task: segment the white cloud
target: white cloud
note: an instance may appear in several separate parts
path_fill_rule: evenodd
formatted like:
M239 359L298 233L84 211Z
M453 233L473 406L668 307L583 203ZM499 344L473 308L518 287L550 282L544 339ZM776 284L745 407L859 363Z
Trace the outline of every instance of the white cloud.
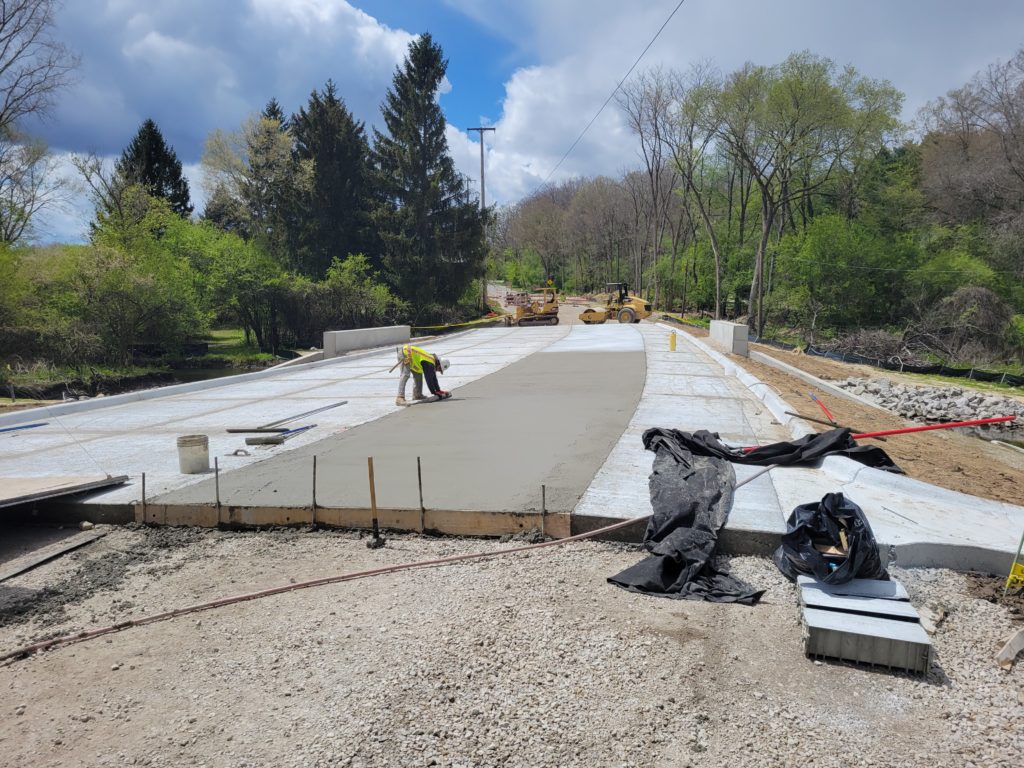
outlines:
M808 50L854 66L865 76L889 80L906 94L904 117L909 120L928 101L957 86L996 58L1007 58L1020 46L1019 29L1024 20L1024 6L1013 0L995 0L983 9L953 0L935 0L925 14L915 4L876 0L840 5L809 0L780 0L770 3L687 0L638 67L661 66L682 69L708 59L727 72L749 61L770 65L782 61L792 52ZM517 70L509 79L486 166L489 201L510 202L536 189L579 134L676 5L676 0L628 4L613 0L446 0L447 4L518 47L520 54L536 64ZM637 164L636 143L612 101L552 179L556 182L575 175L614 174ZM462 168L475 179L479 175L470 164Z
M215 127L231 130L275 96L287 112L296 110L330 76L357 118L379 125L379 104L414 35L381 23L344 0L251 0L229 3L189 0L158 4L147 0L100 0L67 4L59 17L60 37L83 54L79 84L62 97L52 122L33 127L58 150L91 151L111 155L121 152L144 118L153 117L184 163L194 197L201 194L196 168L205 136ZM727 72L750 60L771 65L804 48L854 66L868 76L889 79L907 94L906 116L998 57L1007 58L1018 46L1024 6L1015 0L990 0L983 11L955 0L935 0L925 14L915 4L876 0L840 5L812 0L780 0L770 4L736 0L687 0L640 65L682 68L709 59ZM508 203L538 188L678 2L674 0L627 3L613 0L446 0L446 4L512 44L521 66L507 77L499 114L481 116L480 125L493 125L498 131L485 137L488 202ZM551 179L555 182L574 175L615 174L638 163L635 143L613 101ZM478 182L479 161L477 137L449 126L448 140L459 169ZM445 82L442 93L456 94L460 84Z

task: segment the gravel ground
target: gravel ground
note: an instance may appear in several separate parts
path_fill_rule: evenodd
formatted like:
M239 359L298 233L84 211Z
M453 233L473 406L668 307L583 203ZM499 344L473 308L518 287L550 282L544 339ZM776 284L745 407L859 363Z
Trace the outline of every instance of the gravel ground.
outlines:
M732 558L735 574L770 590L757 608L655 599L608 586L606 577L639 560L637 547L589 542L303 590L184 617L53 651L0 668L0 766L786 766L1017 766L1024 747L1022 672L998 670L992 656L1018 620L1006 608L972 595L968 577L938 570L897 571L916 603L949 612L934 636L937 663L925 681L837 664L813 663L803 657L795 591L765 558ZM189 530L116 529L94 545L0 585L0 608L32 595L43 608L23 610L0 625L0 649L7 650L55 632L98 626L212 598L373 566L499 548L500 542L396 536L372 552L354 534L318 532L235 533Z

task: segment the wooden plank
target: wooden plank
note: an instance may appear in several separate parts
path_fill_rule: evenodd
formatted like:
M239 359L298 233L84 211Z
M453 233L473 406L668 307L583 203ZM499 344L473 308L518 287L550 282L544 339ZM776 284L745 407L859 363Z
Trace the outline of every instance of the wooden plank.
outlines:
M106 535L106 531L91 530L77 534L69 538L44 547L15 559L4 565L0 572L0 583L26 572L67 553L87 545Z
M13 506L80 493L126 483L129 479L127 475L102 477L97 475L85 477L56 477L4 478L4 494L0 499L0 507Z

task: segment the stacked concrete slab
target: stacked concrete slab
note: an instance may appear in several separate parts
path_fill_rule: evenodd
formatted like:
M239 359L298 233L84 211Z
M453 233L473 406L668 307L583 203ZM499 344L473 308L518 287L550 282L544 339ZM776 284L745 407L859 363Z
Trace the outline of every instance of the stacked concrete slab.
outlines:
M903 587L897 581L854 580L837 588L802 575L798 580L805 631L804 642L806 656L814 658L823 658L869 665L923 676L927 674L932 660L932 643L921 624L918 612L910 603Z

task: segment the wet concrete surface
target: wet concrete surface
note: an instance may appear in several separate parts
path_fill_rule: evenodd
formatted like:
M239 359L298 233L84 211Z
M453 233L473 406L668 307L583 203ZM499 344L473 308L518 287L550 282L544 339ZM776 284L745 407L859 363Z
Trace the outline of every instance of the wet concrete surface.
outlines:
M240 506L309 506L312 498L312 456L317 455L317 503L325 507L364 509L369 507L367 457L374 457L377 503L381 509L418 509L417 456L422 460L424 505L429 509L492 512L539 511L542 485L546 485L546 507L549 512L570 512L621 435L637 406L645 381L646 363L639 331L631 326L613 326L609 330L577 335L456 390L451 401L418 404L334 436L227 474L219 481L222 504ZM209 503L214 499L213 479L156 497L150 502L174 504Z

